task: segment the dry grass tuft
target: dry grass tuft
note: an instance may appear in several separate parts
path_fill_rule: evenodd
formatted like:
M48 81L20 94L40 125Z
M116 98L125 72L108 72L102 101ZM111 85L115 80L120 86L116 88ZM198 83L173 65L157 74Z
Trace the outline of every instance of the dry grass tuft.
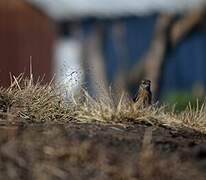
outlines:
M158 103L146 108L142 108L141 104L139 102L135 103L126 95L123 92L116 106L114 103L112 97L104 99L93 99L85 90L84 94L85 100L83 103L77 103L75 114L76 118L77 119L82 122L93 122L116 123L123 124L127 122L142 123L146 123L155 126L164 126L176 129L177 128L190 128L203 133L206 133L206 108L204 103L200 105L198 101L196 107L193 109L189 103L188 107L184 111L180 113L176 113L175 110L169 112L167 106L158 106Z
M7 89L2 88L0 91L1 98L0 103L4 105L3 113L7 111L8 118L7 116L8 121L14 122L18 121L29 122L34 122L38 123L39 122L68 121L71 117L72 114L71 109L71 103L66 103L58 92L58 90L52 83L45 85L41 85L40 81L34 84L33 79L24 79L22 74L20 76L16 78L13 76L14 80L9 88Z
M71 96L70 100L66 100L61 94L59 88L52 83L41 85L41 80L34 83L32 75L29 79L25 78L21 75L13 78L11 85L8 89L2 88L0 90L0 107L2 119L4 119L6 123L14 123L18 122L31 123L29 122L38 123L51 122L63 123L75 120L82 123L90 122L103 123L117 123L123 125L128 122L142 123L147 123L156 126L167 126L173 128L183 128L187 127L201 132L206 133L206 109L204 103L200 106L198 100L196 110L193 110L190 104L186 110L178 114L167 110L166 106L159 106L156 104L146 108L142 108L140 103L135 103L125 94L123 92L117 104L114 103L112 96L108 97L102 97L98 99L92 98L84 89L81 97L75 96Z

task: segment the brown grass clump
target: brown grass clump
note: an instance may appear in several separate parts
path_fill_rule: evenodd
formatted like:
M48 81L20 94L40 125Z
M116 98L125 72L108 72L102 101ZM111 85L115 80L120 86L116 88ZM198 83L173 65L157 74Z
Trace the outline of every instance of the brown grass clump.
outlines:
M179 128L181 129L188 128L205 133L206 133L206 108L204 103L200 105L198 101L196 107L193 109L189 103L188 107L183 112L179 113L175 113L175 111L168 111L166 106L158 106L156 103L149 107L143 108L139 102L135 103L127 96L123 92L116 106L111 96L108 98L102 97L104 98L95 99L90 96L85 90L84 92L84 98L86 100L82 103L76 103L75 118L82 122L95 122L112 123L116 123L124 125L124 123L130 122L137 123L144 123L149 124L155 126L163 126L176 129Z
M18 77L14 77L10 87L8 89L2 88L0 90L0 106L1 114L4 120L2 123L15 123L19 122L30 123L30 122L37 123L45 123L43 122L52 123L65 123L71 121L77 121L83 123L91 122L102 123L116 123L123 125L128 122L142 123L146 123L157 126L165 126L173 128L183 128L187 127L201 132L206 133L206 111L204 103L199 108L199 104L197 101L197 107L194 111L189 104L186 110L178 114L174 112L167 111L165 106L153 105L147 108L142 108L141 104L132 102L128 96L123 93L117 104L114 103L112 96L108 97L101 97L98 99L92 98L84 89L81 97L75 96L71 96L68 101L60 94L59 88L52 83L52 82L46 85L41 85L41 82L34 83L32 76L28 79L23 78L23 74Z
M82 90L82 95L71 96L67 99L63 97L57 85L52 82L46 85L41 85L41 80L34 83L32 75L29 79L24 79L22 74L18 78L14 77L10 87L0 89L0 125L11 124L17 124L17 126L1 126L0 135L0 179L36 179L40 180L61 179L89 179L102 180L106 179L129 180L162 180L169 179L173 180L192 179L204 180L205 175L190 157L188 161L183 161L178 153L171 153L166 156L161 154L162 151L155 150L155 141L152 141L152 131L146 131L142 144L140 143L143 136L139 131L134 135L139 135L138 139L132 139L134 133L130 133L131 137L127 138L127 132L112 125L114 129L109 128L110 124L117 124L122 126L133 123L141 123L154 126L165 126L173 129L190 128L200 132L206 133L206 116L204 103L200 108L198 101L196 111L189 105L186 110L178 114L170 111L164 106L153 105L143 109L140 103L133 103L126 94L122 94L117 104L113 103L113 96L108 97L92 98L87 91ZM104 136L105 129L101 129L101 133L97 134L100 130L94 124L108 124L106 136ZM19 126L20 123L27 124L44 124L44 126ZM94 125L90 128L84 124L80 127L79 123L86 123ZM88 131L84 132L85 127ZM144 128L141 127L144 133Z
M37 122L35 123L44 122L67 121L71 118L72 112L71 114L71 109L72 103L66 103L58 92L58 89L51 84L43 85L39 82L34 84L32 79L23 79L23 75L21 75L17 78L14 77L14 80L9 88L7 89L2 88L0 92L1 97L0 104L4 104L4 111L2 112L7 112L7 120L11 122L15 122L22 121L26 123L31 122Z

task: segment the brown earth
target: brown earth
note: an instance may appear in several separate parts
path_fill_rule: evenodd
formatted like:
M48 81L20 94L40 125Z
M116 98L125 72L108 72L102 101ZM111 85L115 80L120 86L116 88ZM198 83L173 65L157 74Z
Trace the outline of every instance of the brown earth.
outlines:
M130 123L122 125L102 124L83 124L72 122L65 124L34 124L9 125L0 127L0 179L36 179L40 180L59 179L146 179L178 179L206 179L206 145L206 135L200 133L190 129L180 130L163 127L153 127L148 124Z

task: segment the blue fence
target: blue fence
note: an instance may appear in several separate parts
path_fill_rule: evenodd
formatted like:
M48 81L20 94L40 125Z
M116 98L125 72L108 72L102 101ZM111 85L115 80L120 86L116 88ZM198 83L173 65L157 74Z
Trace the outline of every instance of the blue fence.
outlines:
M161 92L167 92L171 90L187 90L191 88L195 83L200 83L206 86L206 28L203 26L199 26L188 36L174 49L171 49L168 53L166 57L166 62L163 71L161 86ZM115 40L112 28L114 24L117 20L94 20L88 19L84 21L82 26L86 33L92 30L92 28L97 22L101 21L105 26L104 48L104 52L106 64L107 73L109 81L112 82L119 65L119 60L124 57L125 65L124 63L125 68L129 70L144 54L147 50L153 37L154 27L157 17L157 15L150 15L152 16L138 17L130 17L126 18L118 19L125 27L126 37L124 42L124 46L126 49L123 57L120 51L118 51L117 44Z

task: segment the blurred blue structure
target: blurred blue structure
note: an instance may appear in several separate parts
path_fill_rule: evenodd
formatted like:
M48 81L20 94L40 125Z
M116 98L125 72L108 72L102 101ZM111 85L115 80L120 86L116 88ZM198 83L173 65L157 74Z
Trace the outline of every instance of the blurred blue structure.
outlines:
M199 27L192 33L181 42L175 49L170 51L166 58L166 63L163 75L162 84L162 91L167 91L173 89L181 89L186 90L191 88L194 84L198 83L202 84L206 86L206 35L206 29L201 29L203 28Z
M165 65L163 71L163 75L161 79L161 94L166 93L172 90L187 90L191 89L193 85L197 83L202 84L206 87L206 28L203 26L199 26L188 36L175 48L169 51L166 57ZM120 18L118 21L122 23L125 26L126 34L125 43L126 50L126 54L124 55L124 59L127 63L124 63L126 69L128 70L137 63L147 50L153 37L154 27L157 17L157 15L149 15L151 16L136 17ZM106 20L85 19L82 24L82 28L83 28L85 32L91 31L94 26L98 23L103 23L105 27L104 53L106 64L106 69L108 77L110 83L113 81L119 65L119 60L122 56L116 47L117 45L112 31L112 27L115 23L118 19L110 20Z

